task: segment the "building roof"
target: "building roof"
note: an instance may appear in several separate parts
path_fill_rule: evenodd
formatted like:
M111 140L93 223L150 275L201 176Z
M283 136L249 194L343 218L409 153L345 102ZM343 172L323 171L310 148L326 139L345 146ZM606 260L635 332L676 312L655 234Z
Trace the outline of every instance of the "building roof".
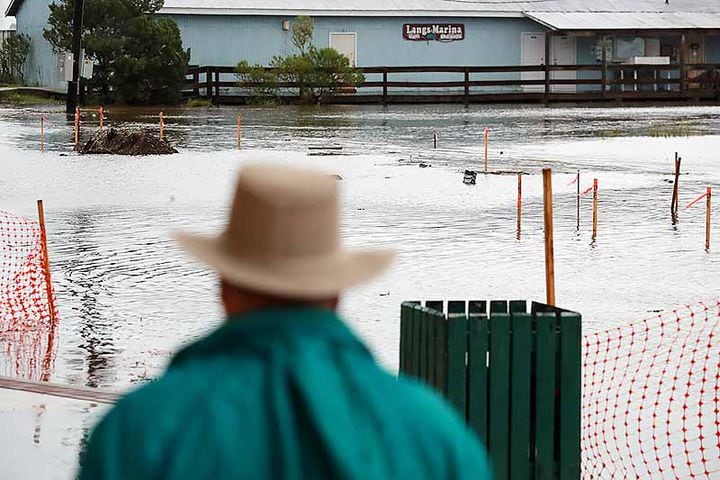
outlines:
M659 30L682 29L720 29L720 13L700 12L668 12L664 13L652 12L635 13L627 12L615 12L611 13L599 12L525 12L527 17L553 30L579 31L604 30Z
M538 13L589 14L592 18L597 14L622 14L643 16L653 14L665 14L673 12L699 12L720 13L720 0L670 0L667 5L664 0L165 0L165 4L160 13L167 14L244 15L267 15L290 16L302 15L323 16L400 16L483 17L493 16L522 17L527 13L534 18ZM5 14L9 16L16 15L24 0L11 0ZM612 20L600 15L598 21L606 22ZM553 17L553 21L560 23L559 18Z
M720 12L720 3L716 0L670 0L667 5L664 0L166 0L161 13L172 14L271 15L290 16L304 14L317 16L328 15L361 16L500 16L522 17L525 12L578 12L593 13L624 12L628 13L699 12ZM12 0L18 2L23 0Z

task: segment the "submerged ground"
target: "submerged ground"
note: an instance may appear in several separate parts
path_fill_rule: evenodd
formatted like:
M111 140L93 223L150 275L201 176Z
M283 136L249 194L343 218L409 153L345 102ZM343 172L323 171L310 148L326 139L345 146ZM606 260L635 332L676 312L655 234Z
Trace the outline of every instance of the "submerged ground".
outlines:
M46 108L45 153L39 153L39 108L0 109L0 209L35 218L35 199L45 201L51 262L61 315L58 355L52 382L121 390L158 375L174 350L220 323L215 277L184 256L168 238L171 230L219 231L238 168L248 161L268 161L315 167L342 176L344 233L348 245L392 245L400 251L399 261L387 275L346 295L342 312L389 369L397 368L399 304L407 299L544 299L541 167L554 168L556 273L558 305L582 312L586 332L628 323L675 306L718 297L720 280L720 246L704 251L704 205L683 209L708 186L720 185L720 169L715 158L720 148L720 107L559 108L490 106L414 106L242 109L242 150L237 149L237 108L165 110L166 132L181 154L155 157L78 156L72 153L73 127L57 107ZM101 409L90 404L3 391L0 395L1 460L9 478L70 478L74 468L79 443ZM523 172L523 224L519 239L516 230L516 176L479 174L476 186L462 185L464 169L483 169L483 127L491 128L490 171ZM591 197L583 197L581 227L576 231L576 186L570 183L579 168L583 191L598 177L600 188L599 238L591 241ZM106 125L138 124L157 129L157 111L109 109ZM673 159L676 150L683 158L680 222L672 225L669 213ZM98 126L90 112L82 125L87 139ZM433 149L433 130L438 130L439 149Z

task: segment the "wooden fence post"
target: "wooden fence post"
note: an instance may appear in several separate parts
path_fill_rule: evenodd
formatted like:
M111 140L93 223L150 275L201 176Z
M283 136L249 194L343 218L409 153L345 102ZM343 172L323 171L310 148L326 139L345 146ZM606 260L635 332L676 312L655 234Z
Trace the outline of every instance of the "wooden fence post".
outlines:
M706 237L705 242L706 246L706 250L710 250L711 226L711 200L712 192L711 187L707 187L706 200Z
M520 239L521 231L522 204L522 172L517 177L517 238Z
M467 66L464 71L464 103L465 107L469 107L469 102L470 84L469 86L470 74L469 69Z
M552 187L552 169L543 169L544 215L545 245L546 288L547 304L553 306L555 305L555 289L554 266L553 226L553 210Z
M387 84L388 80L388 73L387 68L383 68L382 75L383 73L383 89L382 98L383 106L387 106L388 86Z
M673 188L671 204L671 216L673 217L673 221L675 221L677 216L679 203L679 180L681 165L681 158L679 157L677 152L675 152L675 166Z
M206 77L205 79L206 87L205 85L206 92L206 96L207 100L212 101L212 67L209 66L205 68L205 73Z
M597 236L598 214L598 180L594 178L593 185L593 208L592 231L592 240L595 240Z
M484 172L487 176L488 170L488 155L489 141L490 129L487 127L485 127L484 132Z

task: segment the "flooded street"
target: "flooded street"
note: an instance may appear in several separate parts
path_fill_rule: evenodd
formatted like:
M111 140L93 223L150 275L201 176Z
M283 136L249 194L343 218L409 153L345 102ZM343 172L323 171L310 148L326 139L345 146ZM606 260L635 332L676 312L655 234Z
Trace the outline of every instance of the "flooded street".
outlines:
M53 382L122 391L158 375L174 351L216 326L222 320L215 276L187 258L168 238L171 230L216 231L223 225L237 170L248 161L275 162L314 167L342 177L344 235L348 245L395 246L400 256L390 273L347 294L341 311L386 367L397 370L400 302L415 299L545 299L541 167L554 170L556 283L558 306L582 312L584 331L596 331L642 319L653 313L702 300L717 299L720 292L720 211L714 202L713 246L706 253L704 204L684 208L708 187L720 188L720 107L645 107L589 108L521 106L422 106L243 109L242 150L236 148L238 108L165 110L166 134L179 151L179 155L143 157L78 156L72 152L72 126L58 107L46 108L45 153L40 152L38 109L0 109L0 209L35 219L35 200L44 199L50 258L61 318ZM0 440L0 460L12 458L20 470L7 478L71 478L80 442L103 407L28 394L0 392L0 428L13 434ZM578 169L582 191L599 179L599 238L591 240L591 195L582 198L580 229L576 229L576 186L572 182ZM137 125L157 129L157 111L109 109L106 126ZM674 151L683 157L678 224L671 224L670 205ZM489 169L503 175L478 175L476 186L462 184L464 169L483 170L483 128L490 127ZM517 172L523 172L522 232L516 230ZM84 140L97 128L97 118L88 117L83 126ZM433 130L438 131L438 149L433 149ZM3 375L11 372L7 362L0 365Z

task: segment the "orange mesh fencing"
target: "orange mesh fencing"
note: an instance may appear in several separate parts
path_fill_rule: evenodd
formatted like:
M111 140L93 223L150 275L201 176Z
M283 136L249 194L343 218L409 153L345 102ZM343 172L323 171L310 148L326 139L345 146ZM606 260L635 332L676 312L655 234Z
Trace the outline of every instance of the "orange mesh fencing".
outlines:
M720 479L720 341L720 302L688 306L629 325L584 336L582 434L583 479Z
M39 222L26 219L7 212L0 211L0 375L10 376L33 380L48 380L51 371L56 351L55 338L58 316L54 294L49 276L49 265L44 244L44 229Z

